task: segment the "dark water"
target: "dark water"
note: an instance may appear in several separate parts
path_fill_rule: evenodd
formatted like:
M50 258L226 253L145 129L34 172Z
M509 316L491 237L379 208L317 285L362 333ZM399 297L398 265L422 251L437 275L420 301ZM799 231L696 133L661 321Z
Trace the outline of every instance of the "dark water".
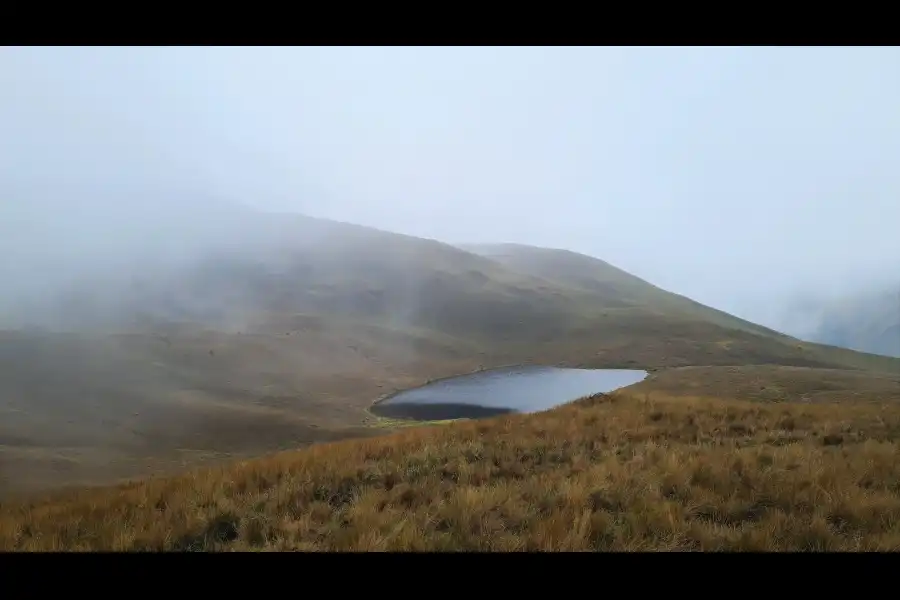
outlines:
M382 417L424 420L434 420L458 418L477 418L513 412L532 412L545 410L590 394L608 392L640 382L648 373L638 370L589 369L566 369L562 368L525 366L492 370L438 381L419 388L404 391L374 406L372 412Z

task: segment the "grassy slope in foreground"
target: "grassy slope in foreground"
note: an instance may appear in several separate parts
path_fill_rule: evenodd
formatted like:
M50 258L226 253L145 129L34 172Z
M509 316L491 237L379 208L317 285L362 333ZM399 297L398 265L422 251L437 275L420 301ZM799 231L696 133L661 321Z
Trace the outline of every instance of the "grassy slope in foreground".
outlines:
M0 506L0 549L398 550L900 550L900 470L896 458L900 443L900 378L875 375L854 402L830 403L828 393L857 384L858 373L830 371L823 390L818 370L756 367L749 370L721 367L703 371L715 384L688 389L697 379L685 370L674 370L635 387L635 391L588 398L547 412L407 430L383 438L338 442L234 465L118 487L67 493L28 504ZM758 377L790 384L811 403L752 400ZM737 395L731 400L703 398L727 390Z

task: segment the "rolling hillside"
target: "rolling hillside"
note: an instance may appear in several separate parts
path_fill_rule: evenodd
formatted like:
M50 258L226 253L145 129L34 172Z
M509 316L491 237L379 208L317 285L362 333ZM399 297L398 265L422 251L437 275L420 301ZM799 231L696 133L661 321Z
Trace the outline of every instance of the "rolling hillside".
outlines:
M0 493L43 489L65 484L101 483L120 477L176 471L195 464L251 456L323 440L371 435L366 409L378 396L439 377L512 363L655 368L707 365L767 364L897 371L898 360L800 342L666 292L596 259L544 249L475 253L435 241L303 216L256 213L231 207L202 222L191 238L189 225L162 211L146 218L140 229L148 240L82 276L39 302L7 303L5 329L0 335ZM561 255L568 266L554 266Z
M674 351L675 340L691 339L694 343L692 350L680 350L674 354L687 353L691 358L686 361L678 361L671 352L664 366L674 366L678 362L682 364L760 364L769 363L820 366L830 365L895 373L900 362L858 347L856 353L835 345L804 343L785 334L739 318L662 289L596 258L565 250L541 248L517 244L483 244L461 246L498 262L513 270L549 281L559 288L591 292L592 308L603 307L599 312L594 311L593 326L609 334L625 330L628 338L650 347L657 346L664 338ZM708 343L716 336L723 336L716 345ZM654 328L657 332L656 341L649 330Z
M817 369L720 367L666 372L663 381L648 380L632 390L586 398L547 412L409 429L375 439L343 441L214 468L192 470L175 477L152 479L114 487L58 493L20 503L0 503L0 550L361 551L893 551L900 549L900 477L896 457L900 444L900 379L872 377L857 391L858 377L853 372L829 371L823 387ZM760 394L760 380L774 379L780 391L796 398Z
M588 291L612 307L642 307L665 314L680 314L686 317L709 321L725 327L742 330L762 335L785 338L783 334L700 304L685 297L663 290L600 259L565 250L541 248L518 244L485 244L463 246L468 250L490 258L514 270L525 273L575 289Z

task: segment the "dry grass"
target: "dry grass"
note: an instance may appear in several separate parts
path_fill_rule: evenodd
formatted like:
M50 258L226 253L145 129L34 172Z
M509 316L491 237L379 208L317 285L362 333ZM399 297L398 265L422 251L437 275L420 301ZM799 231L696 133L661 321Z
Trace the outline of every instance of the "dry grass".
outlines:
M437 420L417 421L406 419L397 419L373 415L367 425L371 427L394 430L395 429L403 429L413 427L419 427L445 425L468 420L463 418L455 419L443 419Z
M0 505L0 549L33 550L667 550L900 550L900 406L892 403L776 403L619 393L588 398L548 412L410 429L381 438L325 444L247 462L114 488L65 493L28 503Z
M895 374L837 369L820 369L771 365L753 365L738 367L690 367L663 370L652 374L647 379L631 388L638 394L649 393L683 397L729 398L767 402L832 402L845 404L849 402L900 403L900 372Z

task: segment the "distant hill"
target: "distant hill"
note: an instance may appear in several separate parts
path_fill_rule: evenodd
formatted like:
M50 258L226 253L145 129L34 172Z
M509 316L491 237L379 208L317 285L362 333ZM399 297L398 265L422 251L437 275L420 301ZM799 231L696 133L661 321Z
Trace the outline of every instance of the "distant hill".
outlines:
M362 322L403 332L444 336L459 348L475 344L482 354L500 360L561 361L622 366L680 366L699 364L773 363L806 366L894 368L882 359L864 358L836 350L815 347L664 290L597 259L571 252L514 245L456 247L436 241L295 214L271 214L229 207L202 220L194 235L174 211L169 227L163 210L142 227L147 243L131 250L131 260L85 274L39 302L29 302L23 314L47 328L157 332L170 329L206 328L229 333L273 332L299 314Z
M678 314L686 317L701 319L727 327L783 339L788 337L778 332L708 307L682 296L663 290L600 259L566 250L541 248L518 244L482 244L462 246L468 250L493 259L513 269L572 288L588 291L612 307L640 307L669 315Z
M807 337L815 341L889 356L900 357L900 285L892 289L884 288L876 291L849 296L836 301L823 302L811 308L811 313L815 315L815 320Z

